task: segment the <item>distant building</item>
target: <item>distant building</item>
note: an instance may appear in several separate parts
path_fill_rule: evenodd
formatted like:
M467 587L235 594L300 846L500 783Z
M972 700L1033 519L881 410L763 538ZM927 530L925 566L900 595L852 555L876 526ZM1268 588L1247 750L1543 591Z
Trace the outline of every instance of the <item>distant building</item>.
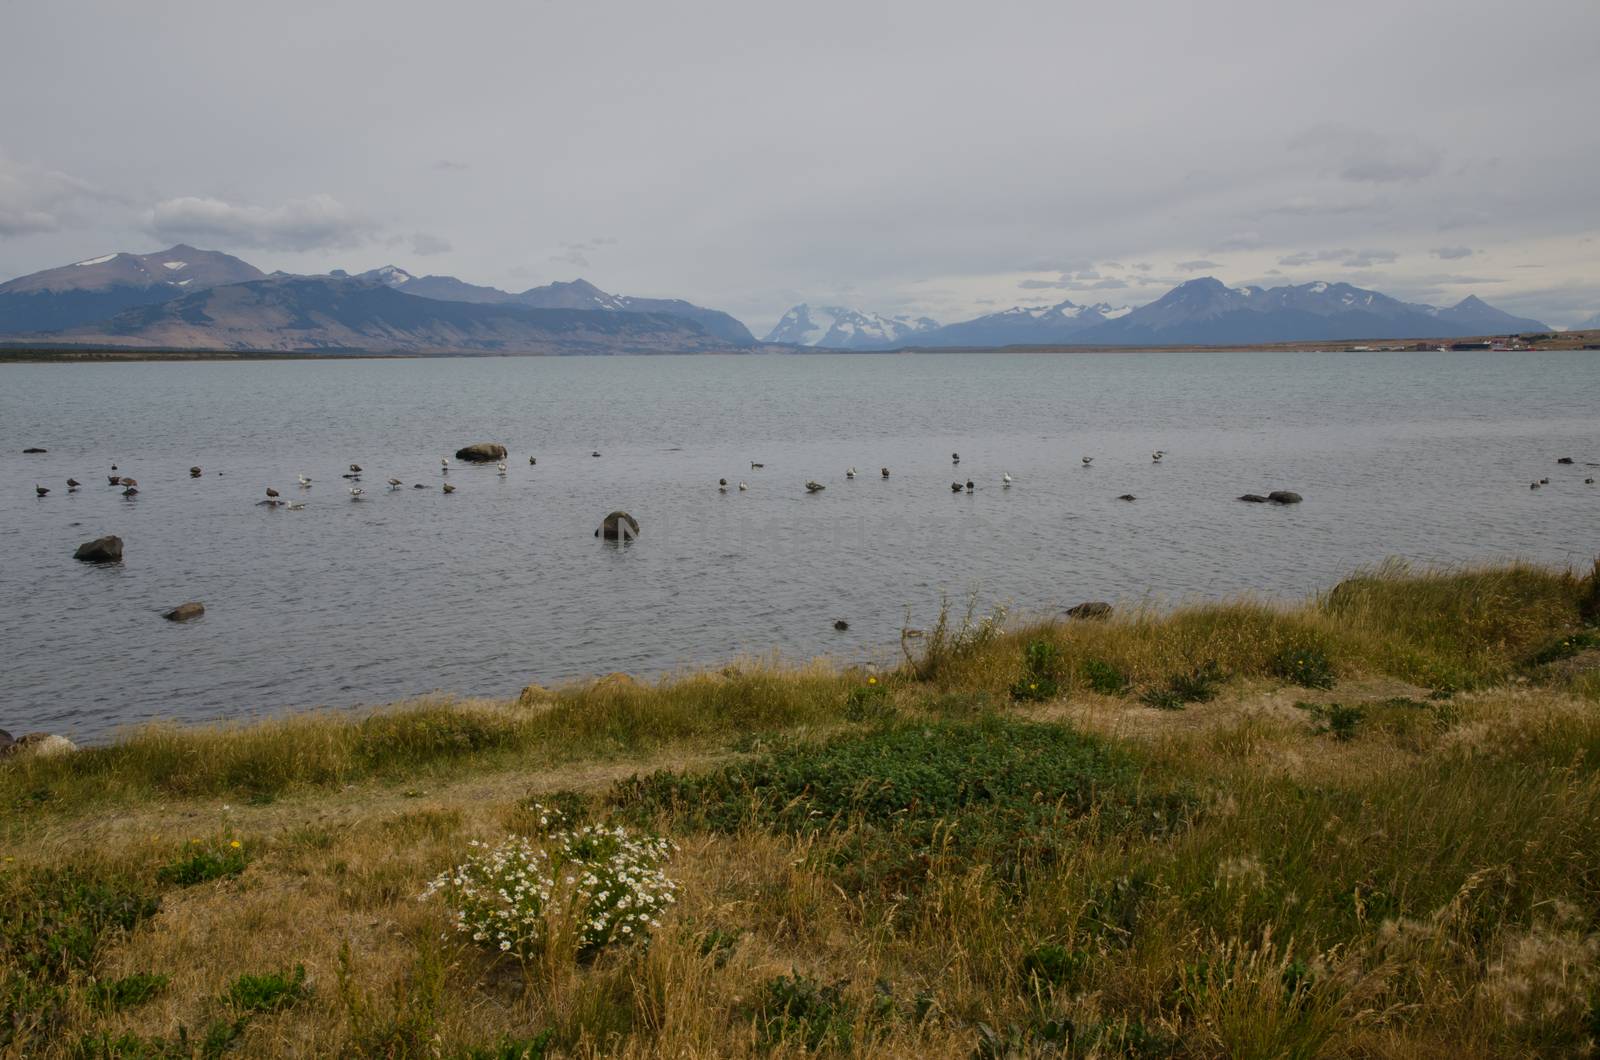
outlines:
M1489 341L1462 341L1452 343L1449 348L1453 351L1492 350L1493 344Z

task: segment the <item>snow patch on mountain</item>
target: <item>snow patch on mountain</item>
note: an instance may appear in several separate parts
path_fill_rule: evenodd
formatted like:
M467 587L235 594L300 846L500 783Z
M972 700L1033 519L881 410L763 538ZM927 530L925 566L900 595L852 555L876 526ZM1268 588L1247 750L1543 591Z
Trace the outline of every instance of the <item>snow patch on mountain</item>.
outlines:
M765 341L812 347L842 349L891 348L914 340L914 336L938 327L938 323L930 318L905 315L888 316L837 306L814 306L802 303L791 308L768 334Z

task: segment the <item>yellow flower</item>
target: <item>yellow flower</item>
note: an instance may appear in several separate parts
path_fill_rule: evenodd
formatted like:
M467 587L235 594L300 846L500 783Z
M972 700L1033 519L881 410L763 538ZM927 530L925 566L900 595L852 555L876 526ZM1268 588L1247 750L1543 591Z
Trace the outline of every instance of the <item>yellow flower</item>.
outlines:
M231 841L230 846L234 849L241 849L241 843L237 840L233 840L235 841Z
M871 676L868 680L868 685L877 685L877 680L875 676Z

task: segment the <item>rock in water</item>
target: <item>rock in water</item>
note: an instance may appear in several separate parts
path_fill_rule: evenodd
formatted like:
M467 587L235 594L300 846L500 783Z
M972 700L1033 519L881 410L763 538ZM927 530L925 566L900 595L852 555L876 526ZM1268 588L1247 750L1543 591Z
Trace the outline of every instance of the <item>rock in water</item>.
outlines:
M1268 499L1264 496L1252 493L1248 493L1237 498L1241 501L1255 503L1266 503Z
M199 617L205 613L204 604L195 600L181 604L162 615L165 619L175 622L185 622Z
M39 447L30 447L23 450L24 455L35 454L42 454L47 453L47 449Z
M1282 504L1296 504L1302 501L1301 495L1292 491L1272 491L1267 496L1267 500L1273 503Z
M497 461L505 459L508 454L506 447L496 443L477 443L457 450L454 455L457 460L479 463Z
M595 532L595 537L602 537L607 540L630 540L638 537L641 531L637 520L625 511L618 510L610 513L605 517L601 525Z
M96 563L108 563L121 562L123 558L123 541L119 536L109 535L92 541L81 544L74 553L74 558L81 561Z
M1087 601L1074 606L1066 611L1067 616L1076 619L1084 620L1108 618L1112 612L1112 604L1102 601Z
M1574 464L1575 460L1571 457L1562 457L1557 460L1557 464L1568 465Z
M836 631L848 631L850 627L848 621L840 619L834 622L833 626Z

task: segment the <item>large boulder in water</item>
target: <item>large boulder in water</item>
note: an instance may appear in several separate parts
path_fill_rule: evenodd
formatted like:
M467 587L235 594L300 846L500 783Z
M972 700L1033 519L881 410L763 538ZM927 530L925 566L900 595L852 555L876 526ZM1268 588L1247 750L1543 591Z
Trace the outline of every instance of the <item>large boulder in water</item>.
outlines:
M630 540L639 537L640 529L637 520L625 511L618 510L610 513L605 517L601 525L595 532L595 536L610 540Z
M1099 601L1087 601L1071 607L1066 611L1066 615L1071 618L1083 620L1092 620L1109 618L1113 609L1109 602Z
M1273 491L1268 494L1267 501L1278 504L1294 504L1301 503L1302 499L1301 495L1292 491Z
M74 558L81 561L95 563L108 563L121 562L123 558L123 541L119 536L109 535L98 539L81 544L74 553Z
M456 450L455 455L456 459L464 461L479 463L503 460L507 457L508 451L506 447L497 443L478 443Z
M203 603L196 601L191 601L183 603L163 614L164 619L174 622L185 622L199 617L206 612Z

